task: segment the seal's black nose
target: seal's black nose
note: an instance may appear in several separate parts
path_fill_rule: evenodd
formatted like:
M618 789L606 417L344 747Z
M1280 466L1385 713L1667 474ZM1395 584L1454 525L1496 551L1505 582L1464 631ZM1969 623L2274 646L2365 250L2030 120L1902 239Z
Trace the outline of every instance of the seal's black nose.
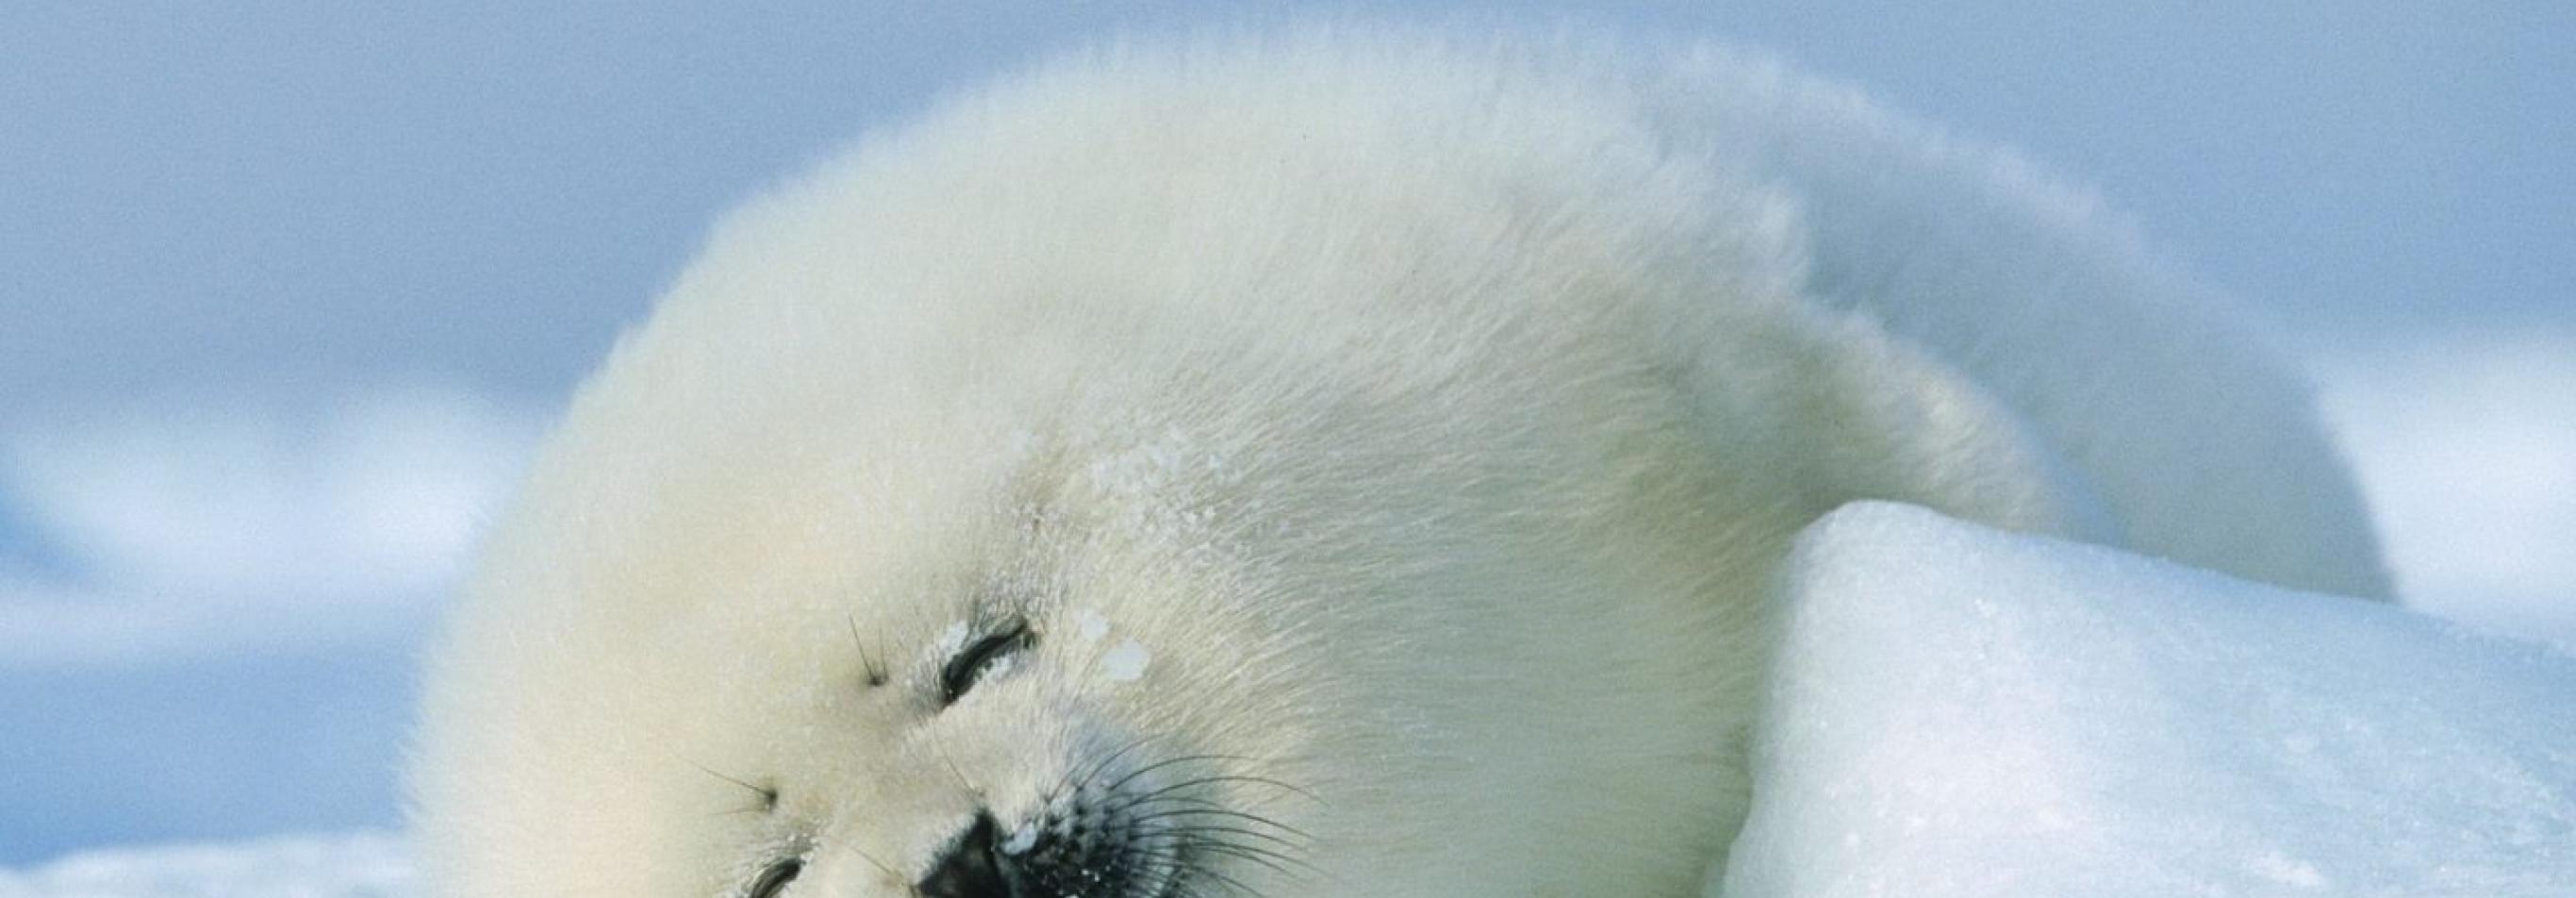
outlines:
M920 898L1010 898L1014 894L1001 866L1004 860L995 850L997 824L989 814L979 814L970 829L948 847L937 864L916 887Z

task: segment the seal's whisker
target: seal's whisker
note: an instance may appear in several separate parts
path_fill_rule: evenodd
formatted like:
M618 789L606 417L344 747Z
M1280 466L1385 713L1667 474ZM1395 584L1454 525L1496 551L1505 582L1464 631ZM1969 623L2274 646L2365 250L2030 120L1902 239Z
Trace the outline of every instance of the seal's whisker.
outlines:
M1323 803L1319 797L1302 788L1270 778L1246 775L1221 775L1200 778L1167 785L1139 796L1140 799L1157 797L1181 789L1221 783L1248 783L1270 786L1306 798L1319 804Z
M1262 866L1292 880L1302 881L1304 877L1301 872L1314 872L1312 866L1273 854L1267 854L1243 846L1211 841L1195 841L1189 846L1191 850L1232 857ZM1292 869L1291 864L1295 864L1297 869Z
M1165 759L1130 772L1104 787L1110 791L1115 791L1129 782L1148 773L1182 763L1222 760L1243 761L1252 761L1253 759L1230 755L1212 754L1196 754Z
M1204 877L1250 898L1263 898L1264 893L1229 875L1209 869L1202 864L1188 868L1186 875L1194 877Z
M893 868L853 844L841 843L838 846L860 857L895 881L907 883L907 890L911 889L909 878L899 873Z
M1186 865L1173 858L1146 858L1161 875L1183 877L1184 886L1192 884L1187 880L1201 878L1213 881L1236 893L1257 898L1262 898L1263 893L1233 877L1208 868L1204 865Z
M1311 841L1315 838L1311 834L1262 816L1230 808L1201 799L1185 799L1189 804L1198 806L1171 810L1156 810L1137 818L1138 822L1142 822L1173 817L1196 816L1220 816L1268 826L1281 831ZM1140 802L1135 804L1160 804L1183 801L1179 798L1167 797L1149 802Z
M882 686L888 682L889 672L875 654L870 652L857 624L855 612L851 612L846 618L854 646L860 657L863 672L868 686Z
M1219 825L1195 824L1182 824L1174 827L1174 831L1183 835L1196 835L1202 833L1218 833L1242 835L1247 837L1256 838L1289 848L1301 850L1308 847L1308 843L1299 841L1260 831Z
M981 800L988 794L970 778L966 776L947 749L944 742L933 739L929 743L933 751L940 759L945 767L963 788Z
M1295 871L1281 869L1280 865L1293 866L1307 874L1325 876L1320 868L1288 852L1257 845L1247 845L1206 833L1175 832L1169 844L1134 856L1176 862L1202 851L1216 852L1261 864L1285 875L1296 876Z
M755 784L747 780L720 772L691 758L673 752L675 756L691 767L707 775L750 791L758 798L759 803L757 807L740 809L725 813L730 814L765 812L775 809L780 797L777 789L773 786Z
M1089 787L1093 780L1113 764L1131 752L1155 740L1156 736L1150 734L1131 741L1106 757L1084 768L1074 768L1082 771L1078 779L1070 769L1049 796L1063 794L1067 786L1071 786L1074 792L1079 792Z
M1322 876L1322 870L1295 854L1265 846L1247 844L1205 833L1183 833L1177 841L1183 850L1193 852L1204 850L1217 851L1261 863L1266 866L1281 865L1293 866L1306 873ZM1291 871L1280 870L1284 875Z

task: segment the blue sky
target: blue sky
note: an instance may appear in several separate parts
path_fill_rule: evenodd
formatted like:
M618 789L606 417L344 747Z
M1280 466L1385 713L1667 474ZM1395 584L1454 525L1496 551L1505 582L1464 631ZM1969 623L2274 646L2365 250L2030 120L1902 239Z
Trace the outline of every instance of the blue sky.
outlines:
M550 409L681 264L722 209L939 94L1086 35L1232 16L1185 3L780 3L761 9L620 4L37 3L0 4L0 734L0 865L95 844L393 824L396 765L418 639ZM2166 253L2265 312L2325 380L2328 409L2349 433L2407 586L2431 607L2530 635L2576 639L2565 600L2576 594L2576 453L2576 129L2576 5L2491 3L1996 3L1604 4L1574 17L1654 34L1705 34L1768 47L1962 132L2009 143L2099 189ZM1351 4L1415 17L1456 15L1463 4ZM1526 21L1538 3L1481 14Z

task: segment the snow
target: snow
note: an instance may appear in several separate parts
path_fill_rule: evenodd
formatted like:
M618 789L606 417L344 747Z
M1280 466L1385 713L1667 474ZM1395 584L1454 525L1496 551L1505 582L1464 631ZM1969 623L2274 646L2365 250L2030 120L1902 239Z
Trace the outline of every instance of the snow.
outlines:
M415 894L413 871L401 840L378 832L337 835L281 837L236 845L208 845L112 850L75 855L24 871L0 870L0 898L406 898Z
M1781 658L1755 748L1755 805L1726 875L1727 895L1749 898L1852 896L2565 896L2576 892L2576 655L2479 633L2389 606L2269 588L2104 549L1994 532L1904 506L1862 504L1834 513L1805 534L1779 585Z
M1095 643L1106 636L1111 631L1111 625L1103 615L1092 609L1081 609L1076 616L1076 634L1080 643L1085 644Z
M1038 836L1037 828L1034 821L1023 821L998 848L1005 855L1016 857L1027 853L1036 843Z
M1134 638L1124 640L1104 654L1100 659L1099 668L1103 677L1111 683L1128 683L1136 681L1144 675L1152 660L1151 652Z

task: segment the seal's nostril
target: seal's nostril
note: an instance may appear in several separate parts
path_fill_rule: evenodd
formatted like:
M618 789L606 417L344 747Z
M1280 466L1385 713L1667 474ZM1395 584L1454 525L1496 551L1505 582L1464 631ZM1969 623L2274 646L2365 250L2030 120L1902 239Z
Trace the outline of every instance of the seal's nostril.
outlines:
M989 814L978 814L972 826L945 850L937 863L916 887L921 898L1010 898L1014 894L1002 866L1004 859L994 850L998 826Z

